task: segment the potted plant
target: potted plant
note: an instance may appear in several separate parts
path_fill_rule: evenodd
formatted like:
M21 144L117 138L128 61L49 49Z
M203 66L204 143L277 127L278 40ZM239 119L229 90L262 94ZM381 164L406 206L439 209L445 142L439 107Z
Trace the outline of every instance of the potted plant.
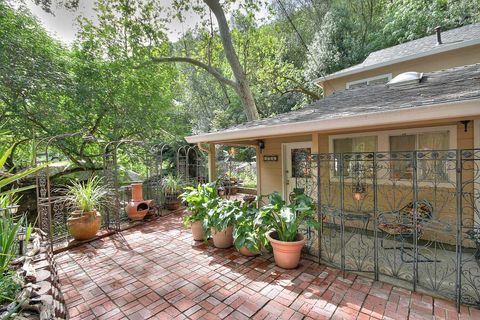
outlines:
M180 196L187 206L188 214L183 219L185 226L191 225L193 239L197 241L203 240L205 236L204 232L203 223L208 211L216 206L218 203L219 198L217 194L216 183L198 185L196 188L192 187L186 187L184 193Z
M240 210L241 202L237 200L233 200L221 199L216 206L213 206L208 210L207 215L204 220L204 229L207 236L211 235L213 239L213 243L215 247L224 249L233 246L233 227L235 223L235 218Z
M170 173L162 179L162 187L164 192L165 198L165 204L167 209L172 211L174 210L178 210L181 204L181 201L179 197L181 195L183 187L181 178Z
M273 229L266 236L272 247L276 264L280 267L286 269L292 269L297 267L300 259L300 254L305 242L303 235L298 232L300 225L304 223L314 228L318 228L319 224L315 219L315 206L312 199L304 194L300 194L296 196L290 205L286 205L277 191L269 195L269 204L260 209L260 217L263 223Z
M261 248L267 244L266 235L265 237L266 232L263 226L259 223L257 221L258 210L256 208L256 202L244 202L240 211L235 218L235 225L233 233L234 245L237 250L242 254L246 256L254 256L260 254Z
M67 201L75 206L76 210L71 213L67 221L68 230L75 240L83 241L91 239L96 235L101 225L101 214L97 211L105 202L108 192L107 188L102 185L101 179L97 177L93 177L84 182L73 182L71 186L68 187L67 196Z

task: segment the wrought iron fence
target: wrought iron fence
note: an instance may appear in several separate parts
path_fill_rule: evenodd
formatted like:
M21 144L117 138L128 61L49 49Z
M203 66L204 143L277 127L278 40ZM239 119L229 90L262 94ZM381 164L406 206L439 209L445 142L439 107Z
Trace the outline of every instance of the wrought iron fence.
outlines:
M308 167L310 174L296 181L299 188L317 200L318 216L321 226L320 230L304 229L307 240L306 252L318 258L322 262L346 271L370 274L373 278L391 281L414 290L426 291L462 303L480 306L480 149L400 152L344 153L322 153L306 158L301 166Z

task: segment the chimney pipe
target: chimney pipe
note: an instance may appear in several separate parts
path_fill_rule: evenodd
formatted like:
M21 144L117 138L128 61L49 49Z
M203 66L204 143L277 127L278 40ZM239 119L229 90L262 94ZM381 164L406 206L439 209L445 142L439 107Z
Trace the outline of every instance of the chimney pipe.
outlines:
M436 30L437 41L437 45L441 45L442 44L441 33L441 28L442 27L438 26L434 29Z

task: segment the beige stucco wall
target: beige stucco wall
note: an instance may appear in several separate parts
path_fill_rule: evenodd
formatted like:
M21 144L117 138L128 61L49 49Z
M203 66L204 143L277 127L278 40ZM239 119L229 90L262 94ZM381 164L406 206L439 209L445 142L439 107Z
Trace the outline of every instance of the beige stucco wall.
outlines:
M480 63L480 45L477 45L468 47L416 59L395 64L372 70L361 72L356 74L335 79L327 81L321 85L324 89L325 96L331 95L335 91L345 90L347 81L348 82L359 80L384 74L392 73L392 77L404 72L412 71L423 72L428 72L441 70L471 64Z
M324 153L329 153L329 133L317 133L313 132L309 135L293 136L286 137L268 138L262 139L265 143L265 149L263 150L259 159L260 175L259 193L265 195L275 191L282 192L283 182L282 178L283 174L282 143L312 141L312 144L317 144L319 152ZM466 133L463 124L456 121L440 122L423 123L421 127L453 125L457 126L457 149L466 149L474 147L474 131L473 120L468 125L468 129ZM448 224L455 224L456 218L456 211L455 200L444 206L436 218ZM455 240L454 234L447 233L443 234L426 231L424 237L428 239L441 241L453 244ZM393 130L401 128L408 129L419 128L419 124L390 127L385 127L384 130ZM263 155L277 155L279 160L275 162L263 162ZM345 207L355 207L355 202L352 197L345 197ZM473 213L465 209L464 214L465 221L473 221ZM378 128L374 128L341 133L360 133L378 131ZM449 197L455 191L445 188L445 190L440 190L436 193L439 195L443 192ZM390 190L391 186L386 185L383 193L396 192L400 190ZM379 208L386 205L384 199L379 199ZM463 172L466 179L471 176L471 172ZM427 190L421 189L420 197L429 198L421 193ZM349 225L354 226L356 222L348 222ZM346 190L350 190L346 182ZM338 135L338 132L333 133Z
M313 132L308 135L268 138L264 138L265 147L260 156L259 163L261 175L260 176L261 182L260 193L265 195L275 191L282 192L282 186L283 165L282 152L282 144L285 143L311 141L313 136L318 134L318 148L321 153L329 153L329 140L328 138L330 134L349 133L361 133L385 130L407 129L440 126L457 125L457 148L462 149L474 148L473 120L469 123L467 133L464 129L464 125L456 121L448 121L446 122L434 122L410 125L395 126L385 127L380 130L377 128L327 133L319 133ZM266 162L263 161L263 155L277 155L279 160L274 162L270 161Z

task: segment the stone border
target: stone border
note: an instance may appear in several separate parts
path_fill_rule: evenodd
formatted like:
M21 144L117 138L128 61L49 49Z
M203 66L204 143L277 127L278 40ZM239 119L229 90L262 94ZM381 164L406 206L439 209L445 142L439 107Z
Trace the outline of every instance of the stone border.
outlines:
M11 319L38 319L43 320L58 319L60 320L69 318L57 271L57 267L53 253L49 247L47 234L36 228L30 239L28 246L28 250L25 255L14 260L11 264L22 282L22 290L17 294L16 301L9 305L4 313L0 314L0 320L9 313L18 308L19 310L11 314Z

